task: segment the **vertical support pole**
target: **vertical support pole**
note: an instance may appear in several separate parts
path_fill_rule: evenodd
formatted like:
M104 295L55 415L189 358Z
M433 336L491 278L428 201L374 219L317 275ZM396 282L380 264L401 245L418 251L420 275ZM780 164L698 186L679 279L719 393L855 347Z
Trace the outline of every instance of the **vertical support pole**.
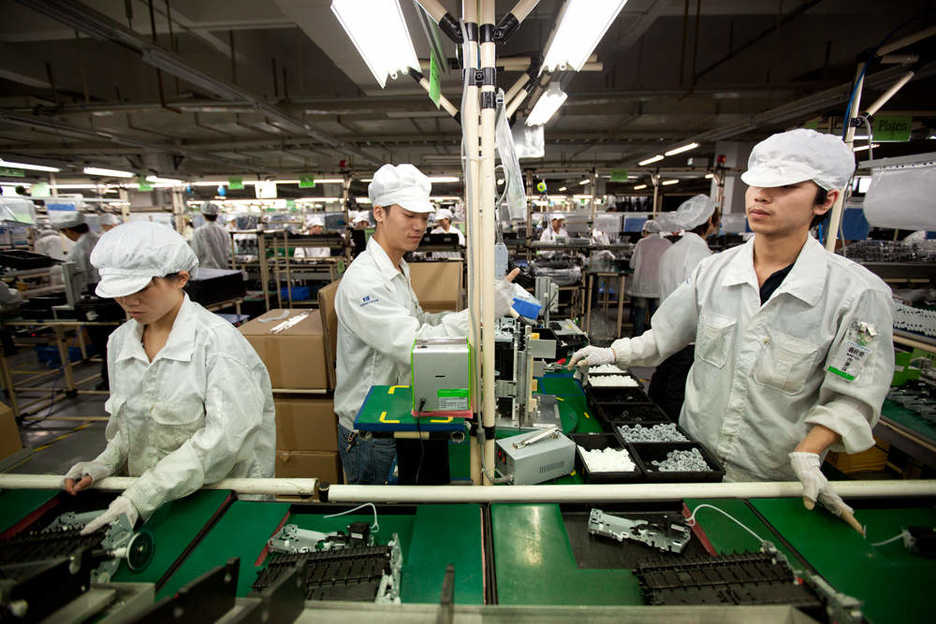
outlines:
M854 88L855 93L850 107L846 112L843 123L846 124L845 142L850 150L853 146L855 127L851 123L851 119L857 111L861 111L860 102L862 93L866 61L858 65L856 72L856 82ZM832 207L828 232L826 236L825 247L828 251L834 252L839 229L842 218L846 189L841 189Z
M480 197L481 221L481 293L482 347L481 352L483 384L482 393L483 402L482 423L488 429L494 427L496 413L494 347L495 316L494 311L495 286L494 271L495 209L496 182L495 175L495 127L496 107L495 98L496 80L495 57L495 0L480 0L480 41L481 67L484 76L480 94L481 130ZM493 475L494 469L495 442L492 435L485 438L484 458L486 474ZM486 475L483 482L490 485Z
M658 174L652 174L651 179L653 186L653 203L652 207L653 217L655 218L660 211L661 196L660 191L661 176Z

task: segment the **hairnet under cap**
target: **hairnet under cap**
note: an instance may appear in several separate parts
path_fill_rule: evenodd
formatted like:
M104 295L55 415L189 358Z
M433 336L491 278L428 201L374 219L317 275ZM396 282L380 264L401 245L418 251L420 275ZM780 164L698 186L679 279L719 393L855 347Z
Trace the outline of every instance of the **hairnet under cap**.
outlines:
M826 190L845 188L855 169L854 152L837 136L821 133L808 129L795 129L787 132L775 134L755 145L749 157L748 168L740 177L749 186L768 188L793 184L810 180Z
M676 211L662 214L659 218L660 224L666 231L691 230L708 221L714 212L715 206L710 197L702 194L698 194L683 202Z
M95 291L98 296L108 298L128 296L145 288L153 278L169 275L183 270L192 273L198 265L197 257L183 237L167 226L145 221L137 221L124 224L103 234L90 255L91 264L98 269L100 280Z
M368 196L374 206L387 207L393 205L398 205L411 212L418 213L433 213L434 209L429 199L431 192L431 183L428 177L411 164L402 164L398 165L386 164L378 169L368 187Z
M201 211L202 215L215 216L219 214L219 207L213 203L209 202L202 205Z
M642 228L643 232L654 233L659 233L663 231L660 225L655 219L650 219L645 221Z

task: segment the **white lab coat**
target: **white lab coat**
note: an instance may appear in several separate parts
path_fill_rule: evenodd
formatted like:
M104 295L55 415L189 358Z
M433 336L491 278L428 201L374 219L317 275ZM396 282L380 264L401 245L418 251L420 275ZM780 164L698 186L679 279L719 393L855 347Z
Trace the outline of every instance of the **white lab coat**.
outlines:
M695 359L688 378L679 424L713 451L727 467L726 480L796 480L787 456L815 425L823 425L842 436L829 450L850 453L866 450L874 444L872 433L893 375L894 355L892 338L893 308L890 289L881 279L854 262L826 251L812 236L803 247L790 273L762 307L753 262L753 241L704 259L686 282L661 304L651 321L652 328L637 338L618 340L612 345L620 362L638 366L653 366L694 341ZM864 348L868 352L860 363L844 364L849 354L855 352L858 323L868 323L877 333ZM855 377L851 382L829 369L850 370Z
M98 283L100 279L97 269L90 263L90 256L100 237L92 231L81 235L72 248L67 252L65 260L76 264L77 272L75 278L78 282L79 286L79 293L85 293L89 285L93 285Z
M565 228L560 228L560 230L557 234L552 228L551 225L547 225L547 226L542 233L540 239L541 242L557 242L561 239L569 239L569 234Z
M634 297L651 298L660 298L660 268L662 255L673 245L670 241L655 234L651 234L637 241L628 265L634 270L630 281L629 294Z
M458 229L450 225L449 230L444 230L441 226L437 226L430 231L430 234L446 234L457 233L458 237L458 244L462 247L466 247L466 240L464 234ZM449 251L447 252L432 252L432 256L435 258L440 258L461 259L461 252Z
M295 249L293 257L295 259L307 259L327 257L331 257L331 250L327 247L300 247Z
M690 276L697 265L705 258L713 254L703 238L692 232L685 232L681 238L664 251L660 259L659 268L659 297L662 302L672 293Z
M230 235L226 229L216 223L208 222L195 230L191 241L192 247L198 258L200 267L220 269L229 269L231 262L231 240Z
M591 237L590 236L591 243L598 245L606 245L610 244L610 239L606 233L596 228L592 228Z
M349 430L354 430L354 419L372 385L408 385L410 377L410 354L413 343L418 338L467 336L469 325L468 311L428 314L423 311L412 288L406 261L401 261L399 271L378 242L371 237L364 251L352 263L344 274L337 290L335 304L338 321L337 348L337 381L334 397L335 411L342 426Z
M58 232L53 230L45 230L40 232L34 243L34 252L45 255L56 260L62 261L67 257L62 235Z
M111 333L107 351L111 393L104 407L110 416L106 429L107 447L94 461L109 466L115 475L125 463L131 477L140 477L124 492L145 520L164 502L187 496L204 485L229 477L272 477L274 473L275 423L271 384L267 370L253 348L230 323L185 297L166 344L150 363L142 344L143 325L131 319Z

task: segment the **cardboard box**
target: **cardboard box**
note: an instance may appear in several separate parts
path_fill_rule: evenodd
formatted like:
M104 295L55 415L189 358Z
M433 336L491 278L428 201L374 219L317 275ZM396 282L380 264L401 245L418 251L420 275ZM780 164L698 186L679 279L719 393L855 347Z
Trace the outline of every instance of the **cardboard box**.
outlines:
M3 459L19 451L23 448L19 430L11 408L4 404L0 403L0 459Z
M447 261L445 262L419 262L409 263L410 276L414 292L424 310L429 306L446 311L459 309L462 297L463 275L463 261Z
M274 309L243 325L239 329L254 348L266 366L274 389L326 389L330 388L325 361L324 339L320 314L313 310L288 310ZM271 333L271 329L284 321L304 313L309 314L306 318L288 329L276 334Z
M309 398L284 399L279 398L275 399L277 449L337 452L337 420L332 399Z
M338 321L335 309L335 298L340 279L320 289L318 293L319 308L325 340L325 349L326 367L331 389L336 387L336 369Z
M339 476L340 475L338 452L276 450L275 477L280 478L308 478L315 477L330 483L341 483Z

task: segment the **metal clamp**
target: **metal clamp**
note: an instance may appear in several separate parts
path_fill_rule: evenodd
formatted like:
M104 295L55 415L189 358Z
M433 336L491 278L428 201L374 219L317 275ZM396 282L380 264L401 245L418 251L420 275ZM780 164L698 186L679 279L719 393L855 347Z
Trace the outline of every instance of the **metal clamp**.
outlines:
M560 433L559 429L556 427L551 427L553 428L546 429L539 433L531 437L513 443L513 447L516 449L521 449L546 439L554 439L558 437Z

